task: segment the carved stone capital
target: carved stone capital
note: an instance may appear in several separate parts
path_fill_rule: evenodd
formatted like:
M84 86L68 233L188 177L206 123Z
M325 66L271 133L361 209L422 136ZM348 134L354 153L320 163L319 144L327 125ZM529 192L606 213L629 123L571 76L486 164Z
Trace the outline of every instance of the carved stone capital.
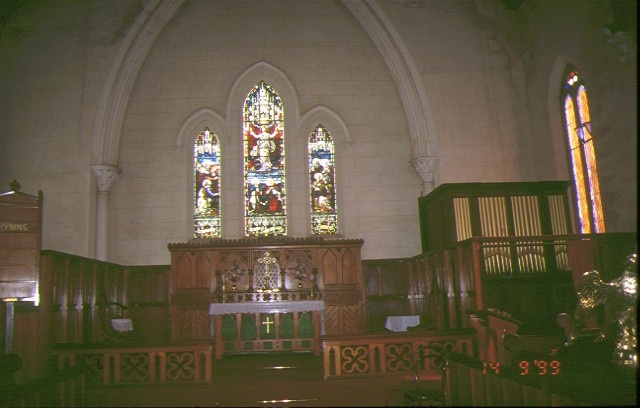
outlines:
M114 181L116 181L120 172L118 168L114 166L104 165L94 165L91 167L97 177L98 186L98 190L102 192L107 192L110 188Z
M411 164L414 168L417 174L422 178L423 184L423 193L428 193L433 189L434 185L434 172L437 162L437 158L432 156L428 156L424 157L418 157L411 160Z
M418 157L411 160L411 163L417 173L422 179L424 183L433 183L434 175L434 170L437 159L436 157Z

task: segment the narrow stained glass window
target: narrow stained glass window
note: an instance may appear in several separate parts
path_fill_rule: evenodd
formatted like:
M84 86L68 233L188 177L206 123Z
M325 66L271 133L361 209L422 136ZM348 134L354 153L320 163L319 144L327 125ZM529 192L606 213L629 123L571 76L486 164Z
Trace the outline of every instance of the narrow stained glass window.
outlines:
M563 85L563 100L564 116L575 189L580 229L580 233L604 233L605 229L596 162L595 149L591 132L591 126L587 94L585 87L577 70L571 68L565 75Z
M243 116L244 158L245 220L245 235L250 236L287 235L286 223L285 155L284 146L284 118L282 102L275 90L265 82L261 81L249 93L244 103Z
M219 140L216 134L206 127L196 138L194 149L194 163L195 179L194 192L194 237L220 237L221 231L220 196L220 149Z
M313 234L337 234L337 221L335 175L335 152L333 139L327 130L320 124L309 137L308 146L309 172L311 208L311 226Z

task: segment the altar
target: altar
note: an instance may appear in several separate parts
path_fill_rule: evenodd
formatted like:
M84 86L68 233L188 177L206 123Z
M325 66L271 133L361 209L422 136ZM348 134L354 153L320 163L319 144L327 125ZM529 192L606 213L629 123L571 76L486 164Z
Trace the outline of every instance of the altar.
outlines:
M226 353L258 352L267 351L311 351L316 355L320 355L320 336L324 334L324 324L323 313L325 306L323 301L319 300L302 301L262 302L227 303L212 303L209 307L211 335L214 339L215 349L215 356L218 360Z
M363 241L359 239L323 238L256 237L241 239L195 239L187 243L167 245L171 253L170 298L171 336L174 341L212 340L216 344L215 356L220 359L224 354L294 350L302 350L320 353L320 335L352 335L365 333L364 289L360 254Z

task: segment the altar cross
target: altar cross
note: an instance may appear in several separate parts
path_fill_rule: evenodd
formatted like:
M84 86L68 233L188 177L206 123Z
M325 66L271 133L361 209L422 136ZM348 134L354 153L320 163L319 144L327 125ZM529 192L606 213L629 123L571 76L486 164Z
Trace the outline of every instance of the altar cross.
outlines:
M266 325L266 333L269 334L270 332L270 325L274 324L274 322L270 320L270 316L266 316L268 317L261 323L264 325Z

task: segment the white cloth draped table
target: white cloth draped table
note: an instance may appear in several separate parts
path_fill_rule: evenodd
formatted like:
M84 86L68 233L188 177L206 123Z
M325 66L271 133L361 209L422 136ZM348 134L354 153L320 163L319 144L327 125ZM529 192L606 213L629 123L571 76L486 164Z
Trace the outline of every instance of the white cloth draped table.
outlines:
M215 334L215 325L213 321L214 315L234 314L238 313L242 314L267 313L282 313L305 312L310 312L319 311L320 320L320 335L325 335L324 316L325 303L321 300L314 300L312 301L286 301L264 302L248 302L226 303L211 303L209 307L209 313L211 317L210 329L212 338Z
M388 316L385 324L385 328L391 331L398 332L402 332L407 331L407 327L411 327L416 326L420 324L420 320L419 315L408 315L404 316Z

